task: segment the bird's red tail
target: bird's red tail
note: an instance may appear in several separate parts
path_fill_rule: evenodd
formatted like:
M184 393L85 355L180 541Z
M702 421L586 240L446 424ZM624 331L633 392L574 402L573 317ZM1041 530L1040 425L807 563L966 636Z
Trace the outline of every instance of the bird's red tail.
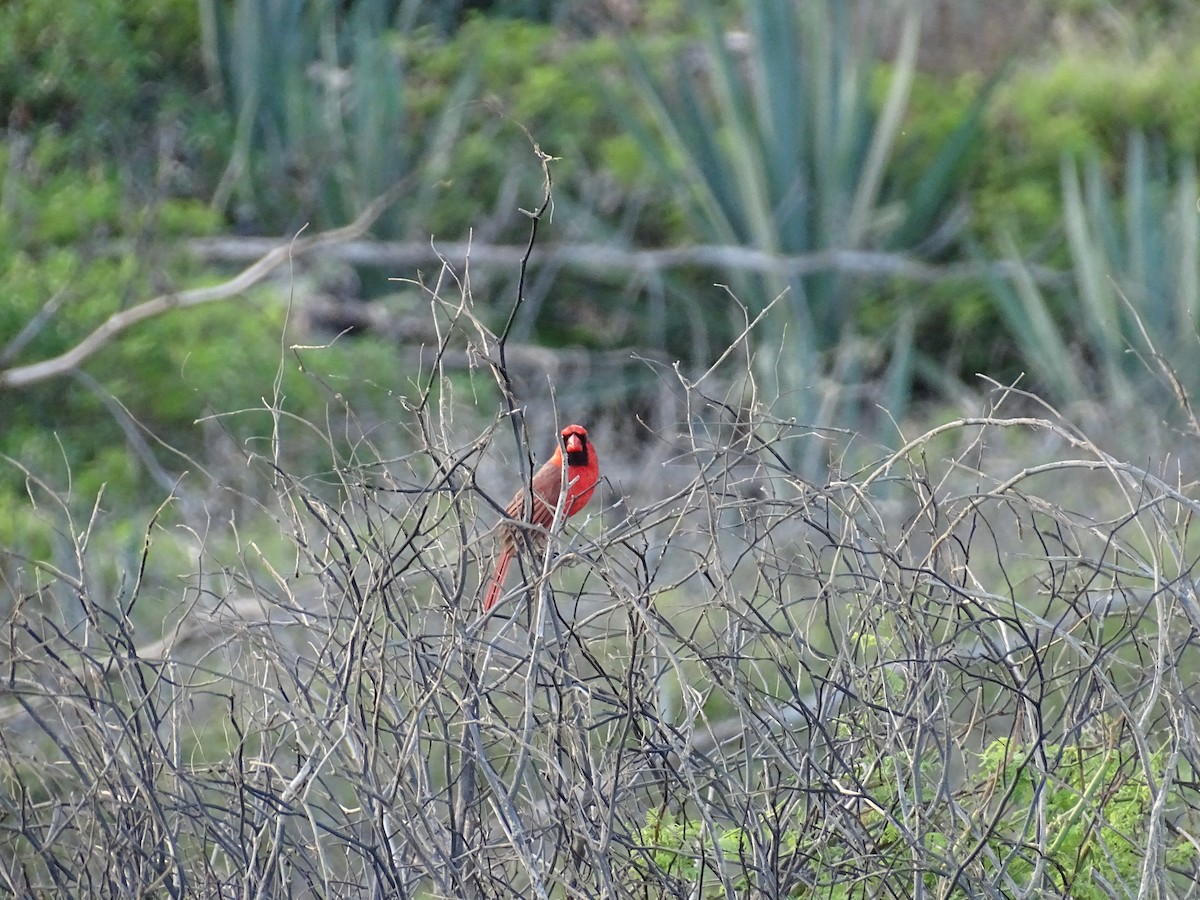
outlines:
M499 599L503 591L503 586L512 557L512 550L507 548L502 550L496 562L493 574L488 586L483 605L483 612L488 612Z

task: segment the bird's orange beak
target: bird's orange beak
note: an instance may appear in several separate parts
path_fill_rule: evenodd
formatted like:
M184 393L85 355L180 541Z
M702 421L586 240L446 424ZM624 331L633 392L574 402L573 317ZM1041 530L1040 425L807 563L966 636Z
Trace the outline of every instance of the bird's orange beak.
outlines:
M579 435L573 433L567 437L566 444L566 451L570 454L582 452L584 448L583 443Z

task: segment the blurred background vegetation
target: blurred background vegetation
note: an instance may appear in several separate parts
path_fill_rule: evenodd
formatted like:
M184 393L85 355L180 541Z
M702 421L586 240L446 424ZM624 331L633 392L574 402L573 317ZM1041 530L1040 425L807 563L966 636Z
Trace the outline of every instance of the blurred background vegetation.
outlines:
M0 366L10 369L62 354L112 314L156 294L220 280L240 260L194 238L282 236L345 224L386 189L401 192L372 228L375 241L520 244L543 178L530 143L554 155L554 217L539 249L514 340L589 354L629 350L703 371L744 325L780 295L754 342L757 397L779 418L893 441L891 420L939 415L980 388L976 373L1021 385L1066 408L1128 413L1139 436L1176 406L1156 353L1194 390L1198 301L1195 153L1200 142L1200 16L1189 2L1030 0L998 13L982 2L553 2L427 3L416 0L188 0L51 4L27 0L0 8L0 106L8 118L0 159ZM26 462L60 458L91 490L106 483L110 502L137 501L147 465L177 471L161 446L203 453L205 415L254 407L276 375L286 298L293 298L292 338L326 341L363 305L401 317L414 298L388 279L415 273L382 257L372 265L316 260L250 297L159 317L115 338L74 376L7 390L3 452ZM348 376L388 414L386 388L404 380L395 335L363 327L320 357L328 377ZM472 275L484 318L499 327L515 299L516 265L478 265ZM645 371L625 364L585 399L592 416L642 407ZM288 364L285 390L302 415L326 400ZM792 461L816 475L838 452L816 443ZM610 250L604 264L589 264L588 252L555 256L551 245ZM640 250L724 247L660 262ZM134 451L129 422L153 438ZM250 415L216 430L261 428ZM21 491L11 471L2 489Z

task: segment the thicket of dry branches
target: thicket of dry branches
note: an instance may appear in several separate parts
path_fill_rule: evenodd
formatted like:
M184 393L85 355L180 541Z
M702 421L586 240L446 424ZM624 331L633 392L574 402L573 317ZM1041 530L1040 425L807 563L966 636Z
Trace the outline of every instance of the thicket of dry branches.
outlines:
M491 618L480 617L479 584L487 572L498 509L513 484L476 476L488 445L517 450L522 467L551 448L510 429L461 425L450 377L432 356L398 422L412 449L390 458L347 406L325 423L294 423L276 403L277 443L249 460L261 490L242 493L243 515L277 522L273 548L242 539L235 519L189 524L194 564L175 597L145 596L142 579L166 533L157 519L146 531L144 560L113 594L96 590L90 521L72 521L68 502L30 476L31 497L59 524L69 551L54 559L7 561L0 742L0 884L17 895L592 897L796 896L1014 897L1073 891L1079 896L1187 896L1196 877L1197 631L1195 488L1179 472L1124 462L1019 391L996 388L993 407L922 434L850 472L833 469L826 484L805 483L788 468L788 442L825 439L727 397L746 397L745 381L659 372L660 421L642 445L642 471L608 469L602 501L560 531ZM470 334L478 351L495 346L471 315L468 290L450 304L429 288L444 348ZM324 434L331 465L322 473L286 472L278 449L300 432ZM146 635L140 605L169 609L163 634Z

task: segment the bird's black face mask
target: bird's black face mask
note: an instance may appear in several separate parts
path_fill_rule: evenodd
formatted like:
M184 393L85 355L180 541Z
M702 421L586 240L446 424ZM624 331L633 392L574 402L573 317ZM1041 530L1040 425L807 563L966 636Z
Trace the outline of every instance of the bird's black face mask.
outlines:
M572 467L588 465L587 436L574 432L564 437L564 446L568 465Z

